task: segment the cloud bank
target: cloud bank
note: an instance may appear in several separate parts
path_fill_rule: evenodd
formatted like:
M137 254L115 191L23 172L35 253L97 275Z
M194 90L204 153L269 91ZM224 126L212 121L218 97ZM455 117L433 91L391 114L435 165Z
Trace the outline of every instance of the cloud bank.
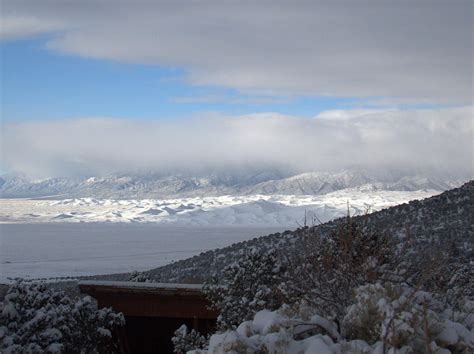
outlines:
M400 102L427 102L472 105L473 56L472 37L472 0L395 1L385 0L341 1L307 1L295 3L288 1L126 1L86 0L82 1L46 0L2 0L0 37L6 39L23 38L40 33L54 33L46 45L52 50L87 57L134 63L156 64L184 69L187 82L198 85L215 85L237 89L247 93L297 95L327 95L389 100Z
M205 173L211 171L244 170L250 168L263 170L272 168L296 172L319 170L336 170L356 166L371 168L410 171L414 173L442 173L461 178L473 176L473 144L472 107L435 110L356 110L324 112L311 119L285 116L271 113L239 116L210 116L174 121L142 121L106 118L96 118L41 122L28 122L5 125L3 131L3 165L10 171L19 172L36 177L101 175L118 171L148 170L162 172L185 171L193 173Z

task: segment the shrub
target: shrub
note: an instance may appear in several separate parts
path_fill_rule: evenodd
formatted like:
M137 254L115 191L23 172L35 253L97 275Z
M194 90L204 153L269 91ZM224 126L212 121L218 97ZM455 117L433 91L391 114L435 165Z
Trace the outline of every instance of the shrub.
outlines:
M289 351L299 347L301 352L362 353L448 353L466 353L474 351L474 269L472 259L473 253L468 242L456 244L451 238L443 240L428 238L412 239L408 233L405 237L389 236L369 227L364 221L356 223L349 216L330 225L329 229L299 228L297 240L281 266L275 251L270 254L247 253L239 263L225 269L220 285L216 278L207 284L207 291L212 303L220 312L220 333L211 336L209 353L219 352L236 348L249 353ZM267 324L262 325L262 318L273 319ZM271 315L264 311L279 309Z
M122 314L115 313L110 309L98 309L91 297L77 298L71 298L63 292L47 288L44 284L19 282L10 286L3 302L3 307L0 317L0 347L5 353L12 352L69 352L73 353L88 352L111 351L115 349L116 344L113 337L113 328L124 325L124 318Z
M172 342L174 347L174 353L184 354L191 350L202 349L206 348L208 344L208 341L205 336L202 335L198 332L193 329L189 332L187 326L183 324L183 325L176 330L172 338Z
M129 281L136 282L144 282L148 283L153 282L145 272L134 271L129 274Z
M405 346L409 346L418 352L422 352L434 339L441 332L442 324L439 315L442 306L434 300L429 293L415 290L409 287L395 286L390 284L382 285L378 283L361 286L356 291L354 304L350 306L344 319L344 337L350 339L362 339L371 344L380 341L392 348L401 348Z
M357 224L348 216L345 220L327 233L314 232L315 229L306 228L303 238L300 252L290 259L289 272L281 287L288 299L303 300L318 310L321 315L335 320L339 323L345 315L346 307L352 303L354 289L361 285L373 282L384 276L389 276L389 272L398 261L394 251L396 247L392 239L385 235L380 233L364 230L363 225Z
M214 276L205 283L204 290L213 307L221 312L218 318L218 327L221 329L233 328L244 320L251 319L256 312L263 309L276 309L281 306L283 302L283 298L279 288L285 269L275 251L261 253L255 249L251 249L246 252L238 263L228 266L223 270L223 274L221 280Z
M474 349L474 332L464 324L447 319L442 307L426 293L409 288L388 288L379 284L370 284L357 289L357 298L355 304L350 307L344 323L353 330L348 337L339 337L334 333L336 324L317 315L304 319L296 315L292 316L280 310L270 312L265 310L259 311L252 320L243 322L234 330L228 330L211 336L207 353L211 354L236 352L252 354L271 353L320 353L337 354L428 353L472 353ZM366 309L366 305L371 305L371 310ZM310 336L302 335L311 331ZM366 335L370 336L365 339L360 337Z

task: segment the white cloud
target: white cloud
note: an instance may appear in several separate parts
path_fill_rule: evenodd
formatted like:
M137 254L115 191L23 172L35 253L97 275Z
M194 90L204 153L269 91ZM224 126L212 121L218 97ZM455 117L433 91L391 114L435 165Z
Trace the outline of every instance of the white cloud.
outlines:
M65 28L64 25L54 21L25 16L2 16L0 23L0 39L5 40L11 40L28 37L41 34L60 30Z
M99 0L67 1L3 0L2 15L34 18L42 24L68 23L67 29L48 43L49 48L82 56L136 63L147 63L184 68L190 83L201 85L218 85L248 92L290 94L329 95L400 101L460 104L472 104L473 53L472 48L472 0L397 1L385 0L341 1L307 1L303 2L275 1L232 2L220 1L107 1ZM44 31L49 26L32 24L9 28L9 37L26 36Z
M359 119L363 116L370 115L378 115L392 111L388 109L358 109L344 110L341 109L337 110L330 110L319 113L314 119L338 120L349 120L355 118Z
M313 119L290 117L272 113L237 116L213 116L174 121L140 121L106 118L81 119L45 122L10 123L3 127L3 163L8 169L38 177L72 175L97 175L118 171L130 171L136 169L144 169L164 172L183 171L202 173L218 170L225 171L250 168L274 168L299 172L315 170L331 170L357 166L371 168L410 171L416 173L444 173L460 177L473 176L473 147L472 106L452 109L431 110L353 111L346 112L351 119L326 119L334 113L324 113Z
M217 94L212 94L210 95L182 96L174 97L170 98L170 102L182 104L219 103L231 104L236 105L255 105L278 104L288 103L292 101L287 97L275 96L237 96Z

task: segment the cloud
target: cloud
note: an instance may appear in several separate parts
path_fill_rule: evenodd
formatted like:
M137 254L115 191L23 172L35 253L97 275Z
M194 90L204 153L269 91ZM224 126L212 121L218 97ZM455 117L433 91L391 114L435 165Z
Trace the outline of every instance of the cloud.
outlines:
M332 121L338 120L342 121L351 119L356 118L360 120L363 116L372 116L387 113L394 110L384 109L355 109L345 110L339 109L337 110L330 110L319 113L315 118L317 119L334 120Z
M45 24L68 23L67 28L48 42L47 46L53 50L88 57L135 63L155 64L183 68L187 73L186 78L191 84L223 86L257 94L322 95L416 102L428 102L456 104L472 104L473 53L472 46L472 0L397 1L383 0L343 1L307 1L303 2L271 1L236 2L218 1L109 1L99 0L67 1L3 0L2 5L2 16L17 16L35 19ZM31 25L14 26L7 31L10 37L22 37L44 31L47 26Z
M2 16L0 26L0 40L11 40L18 39L61 30L65 28L64 24L50 20L46 20L33 17L15 16Z
M173 97L170 100L170 102L182 104L190 104L213 103L222 103L236 105L255 105L278 104L284 104L292 101L287 97L277 96L243 96L239 97L234 95L210 94L212 95L183 96Z
M284 171L301 172L317 170L335 170L357 166L382 170L387 169L420 173L441 173L464 178L473 175L473 146L472 107L434 110L349 111L344 114L351 119L338 119L342 112L325 112L311 119L287 116L271 113L236 116L221 116L217 115L172 121L142 121L107 118L96 118L41 122L8 123L3 130L3 164L10 171L20 172L37 177L76 175L87 176L105 174L120 171L149 170L163 172L185 171L192 173L203 173L217 171L280 169Z

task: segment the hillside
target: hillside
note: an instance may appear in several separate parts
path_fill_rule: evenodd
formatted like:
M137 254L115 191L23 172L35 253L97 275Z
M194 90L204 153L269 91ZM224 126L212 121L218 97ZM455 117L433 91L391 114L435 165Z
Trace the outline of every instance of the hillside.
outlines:
M415 238L450 239L454 242L466 245L465 249L472 251L474 244L474 181L470 181L459 188L453 189L436 196L419 201L414 201L367 215L367 227L375 228L396 236L402 236L408 233ZM146 272L146 275L155 281L164 282L202 282L213 272L222 270L225 266L232 263L242 255L245 248L252 247L262 250L278 248L289 252L297 248L304 229L300 229L293 231L287 231L266 236L235 244L225 248L206 252L194 257ZM342 219L338 219L315 227L315 231L326 232L338 224ZM353 218L356 221L361 221L362 216Z

